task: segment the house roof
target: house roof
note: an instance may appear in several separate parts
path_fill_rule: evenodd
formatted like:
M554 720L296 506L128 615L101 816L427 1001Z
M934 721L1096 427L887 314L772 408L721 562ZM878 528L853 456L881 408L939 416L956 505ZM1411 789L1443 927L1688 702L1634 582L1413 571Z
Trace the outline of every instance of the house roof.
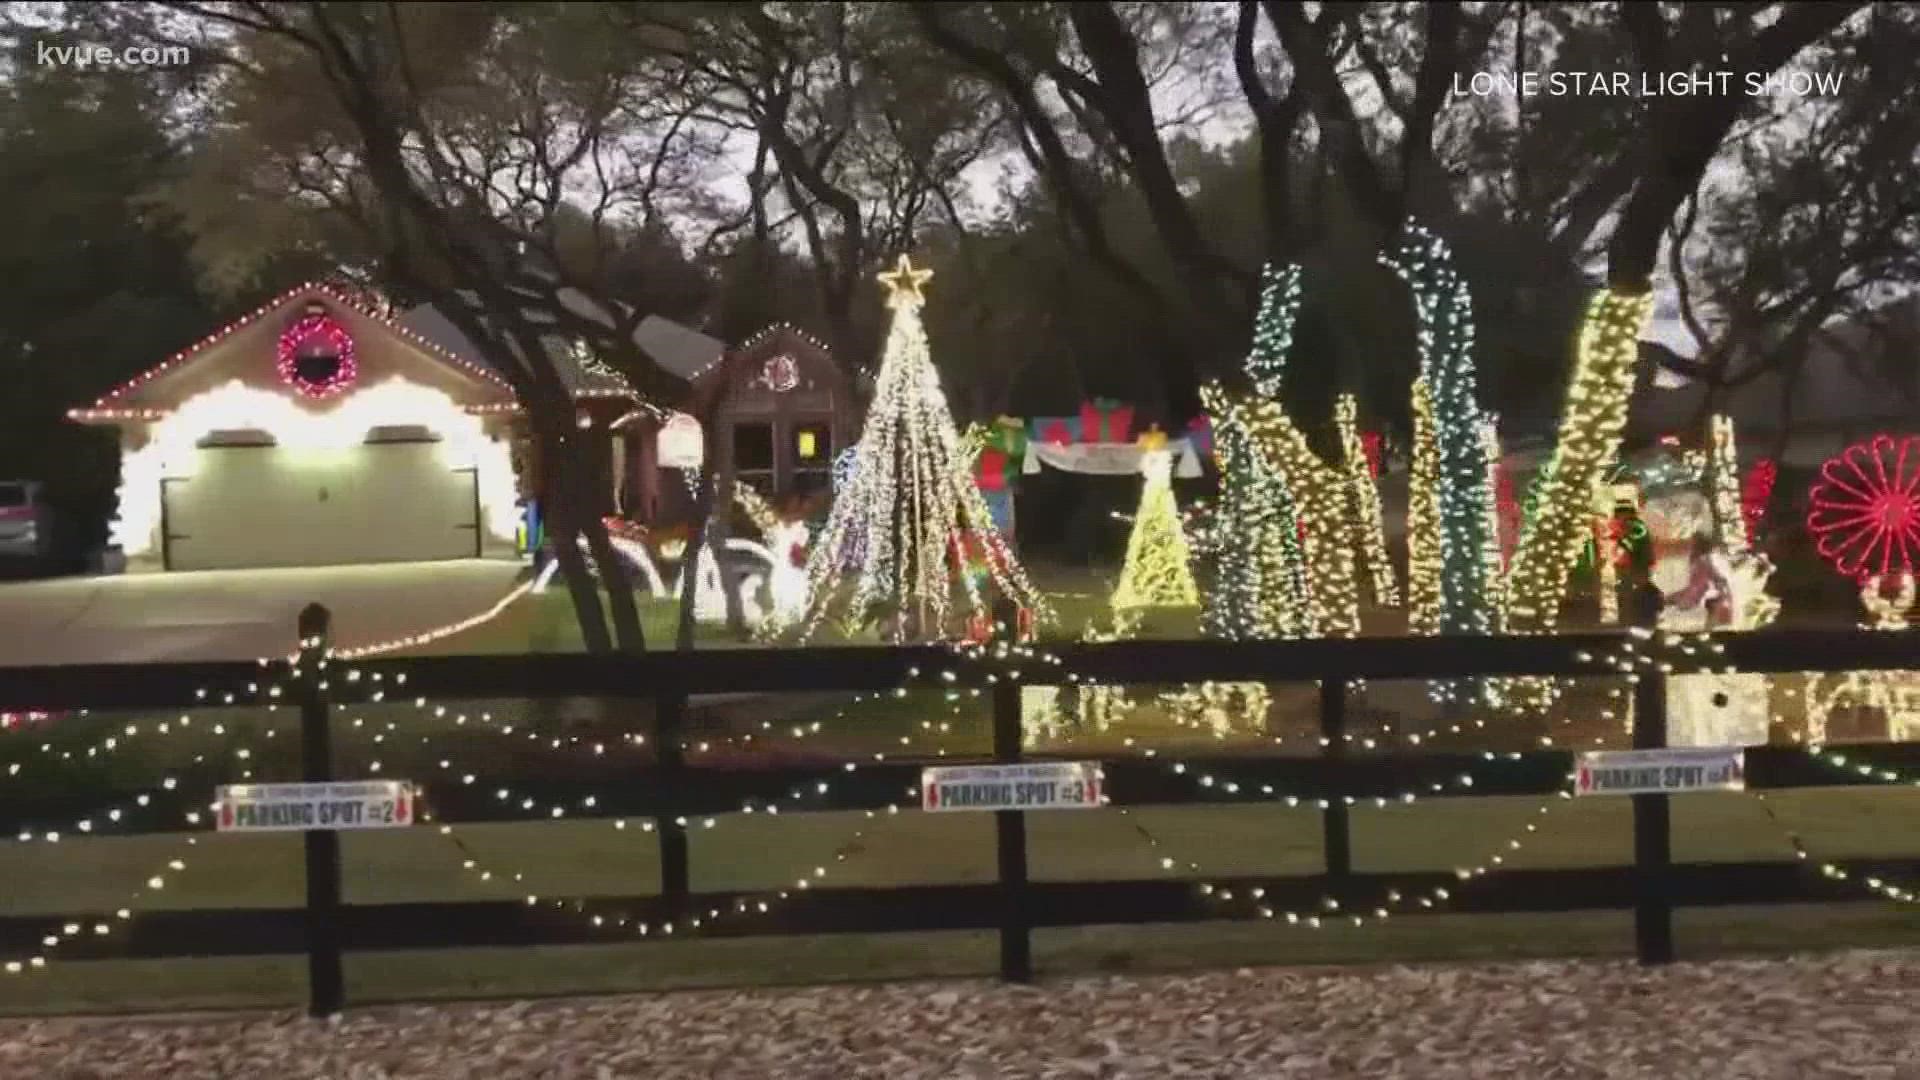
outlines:
M649 315L636 326L632 340L647 357L666 371L690 380L715 365L727 349L723 342L658 315ZM555 333L543 339L563 385L576 397L623 396L632 393L625 380L615 373L584 368L567 339ZM478 349L442 312L430 304L412 308L401 320L416 333L437 343L441 348L477 363L485 363ZM582 316L610 321L591 301L572 289L559 292L560 301ZM532 312L528 314L536 322L547 321Z
M328 282L308 281L286 291L95 400L91 406L69 410L69 418L85 422L159 419L172 411L174 397L213 348L277 315L290 313L302 305L319 302L341 313L363 330L371 328L403 344L413 354L435 364L477 390L487 401L511 400L511 389L493 370L469 362L421 336L353 294Z

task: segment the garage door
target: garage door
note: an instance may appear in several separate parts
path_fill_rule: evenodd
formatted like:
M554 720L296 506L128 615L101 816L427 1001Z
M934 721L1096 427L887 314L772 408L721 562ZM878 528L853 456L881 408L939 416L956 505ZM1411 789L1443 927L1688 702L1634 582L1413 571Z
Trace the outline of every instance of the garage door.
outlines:
M269 446L208 447L197 451L191 470L177 469L162 483L168 569L188 570L370 563L475 557L478 543L475 479L471 470L448 468L434 443L372 443L336 451L290 450Z

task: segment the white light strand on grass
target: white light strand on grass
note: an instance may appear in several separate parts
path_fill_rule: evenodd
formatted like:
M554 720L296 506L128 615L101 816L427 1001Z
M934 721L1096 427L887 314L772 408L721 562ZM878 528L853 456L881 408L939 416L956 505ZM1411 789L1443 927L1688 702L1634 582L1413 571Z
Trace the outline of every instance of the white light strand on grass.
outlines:
M1287 925L1318 929L1343 922L1357 928L1386 921L1397 913L1418 909L1431 912L1452 898L1452 892L1447 886L1436 886L1409 894L1390 888L1379 905L1358 911L1345 910L1337 897L1324 896L1317 908L1304 911L1281 911L1261 903L1265 890L1257 886L1247 891L1248 899L1255 903L1252 913L1243 917L1284 921ZM1457 883L1468 883L1505 868L1508 859L1524 849L1528 838L1539 833L1538 821L1529 821L1521 830L1476 863L1454 868L1453 873ZM1235 894L1232 889L1216 887L1203 883L1200 891L1223 904L1232 903ZM1546 817L1555 803L1550 801L1537 806L1533 817ZM1571 792L1561 792L1560 800L1571 800Z
M126 904L115 912L113 921L95 920L91 921L69 920L63 923L58 933L49 933L42 938L40 950L24 961L9 959L2 966L6 974L15 975L46 969L56 951L65 943L85 936L100 938L110 936L116 927L128 923L134 916L133 908L149 895L162 891L170 879L168 875L183 872L186 868L186 860L176 855L144 880L140 887L133 890ZM186 837L182 847L197 846L197 837Z
M1400 805L1412 805L1422 798L1443 795L1450 791L1468 791L1476 785L1472 773L1462 773L1438 783L1430 783L1422 790L1409 789L1393 796L1341 796L1336 799L1305 797L1279 792L1271 785L1242 784L1218 779L1209 773L1201 773L1193 777L1204 792L1218 792L1229 797L1256 793L1265 799L1283 803L1286 807L1325 810L1332 808L1336 802L1350 808L1371 806L1380 809ZM1521 761L1522 755L1515 753L1500 754L1489 751L1482 754L1484 762ZM1174 775L1186 776L1194 771L1186 762L1163 762Z
M1855 885L1881 899L1903 905L1920 905L1920 892L1873 874L1863 874L1836 863L1816 858L1798 832L1787 825L1774 814L1764 792L1751 792L1768 818L1783 832L1799 861L1817 865L1822 877Z
M1257 886L1244 889L1244 899L1255 906L1242 919L1279 920L1290 926L1319 929L1345 922L1355 927L1385 920L1397 912L1414 908L1433 910L1451 898L1451 891L1442 885L1408 895L1389 888L1383 904L1358 912L1345 910L1337 898L1325 896L1316 907L1305 911L1279 911L1263 903L1267 889ZM1521 830L1505 840L1477 863L1453 868L1455 880L1466 883L1504 868L1509 857L1524 849L1527 838L1539 833L1538 818L1546 816L1558 802L1572 799L1571 791L1562 790L1555 799L1538 805ZM1176 855L1158 854L1168 847L1149 830L1134 821L1133 828L1155 853L1159 870L1169 873L1189 872L1199 874L1205 872L1198 862ZM1196 891L1223 906L1231 904L1241 894L1229 886L1199 880Z
M535 589L535 581L531 579L517 585L491 607L475 615L428 630L380 642L333 649L330 655L342 661L352 661L390 652L421 647L472 629L496 619L515 603Z
M610 916L587 913L584 900L544 897L537 891L525 891L525 873L516 871L497 872L486 866L456 834L453 825L440 824L439 834L448 838L462 852L462 870L481 884L499 887L514 886L529 908L550 907L559 910L573 909L595 929L631 930L636 936L674 936L677 930L698 931L732 915L765 915L797 893L813 890L828 878L827 865L817 865L795 877L795 884L789 888L766 891L736 899L731 909L709 908L705 914L689 916L682 927L671 920L653 923L626 915ZM867 836L870 825L863 824L833 852L832 864L845 863ZM643 834L656 831L652 820L643 820L638 827ZM864 819L869 823L883 816L881 811L865 810ZM897 803L883 811L887 817L900 813ZM615 828L626 830L626 819L616 819ZM679 818L675 823L686 828L687 819ZM777 814L777 808L768 808L762 812ZM707 819L705 827L712 828L714 819ZM825 785L819 785L819 794L825 794ZM750 805L742 813L755 812Z
M143 810L150 807L155 796L177 790L179 783L178 778L169 773L156 786L133 796L130 801L94 810L76 820L71 831L20 829L14 840L19 843L59 843L64 838L99 835L112 830L127 822L136 810ZM189 810L184 813L183 819L187 825L199 825L201 821L199 810Z

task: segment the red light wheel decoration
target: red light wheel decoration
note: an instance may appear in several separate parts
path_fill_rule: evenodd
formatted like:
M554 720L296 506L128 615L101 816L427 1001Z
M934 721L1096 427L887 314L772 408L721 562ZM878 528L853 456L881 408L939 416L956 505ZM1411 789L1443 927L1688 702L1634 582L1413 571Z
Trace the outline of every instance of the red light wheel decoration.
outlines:
M1920 437L1879 435L1852 446L1823 464L1819 481L1811 490L1807 528L1817 539L1817 551L1847 577L1861 579L1877 575L1912 572L1920 549Z
M305 396L321 398L341 392L352 385L357 375L354 341L344 326L323 311L310 311L280 334L277 350L277 368L282 381Z

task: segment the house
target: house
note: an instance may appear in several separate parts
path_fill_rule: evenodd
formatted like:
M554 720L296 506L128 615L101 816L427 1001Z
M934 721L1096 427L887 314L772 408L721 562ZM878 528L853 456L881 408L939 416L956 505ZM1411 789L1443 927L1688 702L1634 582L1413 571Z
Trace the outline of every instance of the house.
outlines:
M587 489L603 493L596 510L602 514L621 514L635 485L634 474L643 449L629 422L634 413L650 414L658 410L641 404L624 377L580 348L556 335L546 339L548 357L574 402L577 426L588 438L588 465L594 474ZM717 364L724 352L724 343L669 320L651 314L638 325L633 336L642 353L670 372L689 378ZM400 320L410 331L475 365L487 367L479 349L437 308L423 304L408 311ZM523 473L533 478L531 439L523 423L516 423L515 431L522 453Z
M122 456L118 511L112 534L132 569L197 570L451 559L513 554L519 519L511 431L514 394L498 376L427 341L346 291L321 282L296 287L68 416L78 422L118 429Z
M681 522L691 517L693 494L686 464L703 464L705 437L693 415L710 415L717 426L719 470L737 477L777 503L803 500L829 489L832 458L852 439L855 401L824 343L785 323L768 328L732 350L719 340L657 315L649 315L636 326L634 341L643 355L692 384L692 397L685 412L642 402L614 370L558 336L548 341L548 354L574 398L579 429L592 435L592 489L605 493L598 510L648 524ZM408 311L401 321L411 330L455 355L480 363L479 350L431 304Z
M833 461L854 440L857 409L851 390L826 345L793 326L780 324L764 329L693 376L693 411L714 417L719 474L751 487L777 505L801 507L829 496ZM700 433L692 418L635 415L629 428L640 435L640 453L632 457L635 497L624 508L633 519L649 523L683 520L691 508L686 484L671 465L676 437L688 444Z

